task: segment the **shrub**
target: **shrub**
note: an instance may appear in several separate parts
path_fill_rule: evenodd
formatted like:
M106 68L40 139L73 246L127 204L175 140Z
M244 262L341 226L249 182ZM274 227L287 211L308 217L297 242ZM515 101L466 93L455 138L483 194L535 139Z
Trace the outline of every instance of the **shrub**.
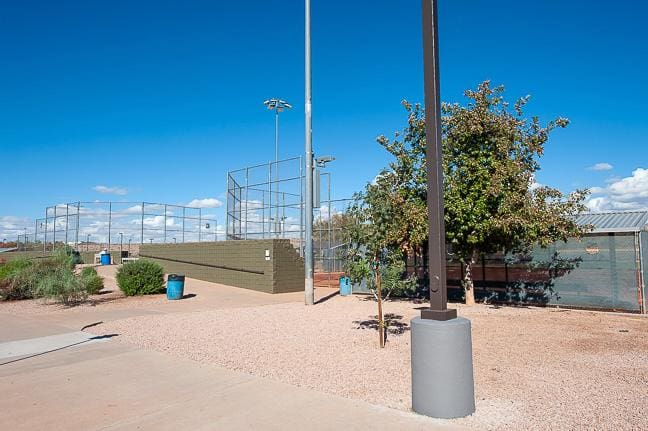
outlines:
M88 294L96 294L100 292L104 287L103 278L99 275L94 267L84 267L79 276L83 285L85 289Z
M19 258L8 262L0 268L0 300L17 300L30 299L34 296L33 291L38 279L32 273L33 263L29 260L23 258Z
M141 260L126 263L117 271L116 280L119 287L125 295L129 296L161 293L164 292L164 272L162 267L158 264L152 261L145 260Z
M9 278L19 271L31 265L31 261L25 258L18 258L8 262L4 264L0 265L0 281L2 281Z
M91 295L95 295L101 291L104 287L103 283L103 279L98 273L97 275L97 270L90 266L83 268L79 277L86 291Z
M51 260L55 262L57 266L65 268L73 269L75 265L76 261L73 248L67 245L63 245L56 248L52 256L49 260Z
M70 268L58 268L53 272L49 273L39 280L36 290L36 296L53 299L66 305L72 305L84 301L87 297L87 292L81 278L76 276Z

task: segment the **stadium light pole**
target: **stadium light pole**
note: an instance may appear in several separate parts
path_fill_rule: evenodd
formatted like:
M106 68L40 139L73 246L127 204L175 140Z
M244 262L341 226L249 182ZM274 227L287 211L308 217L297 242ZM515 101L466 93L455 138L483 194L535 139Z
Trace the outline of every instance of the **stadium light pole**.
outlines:
M428 271L430 298L430 307L421 311L421 317L415 317L411 322L412 408L417 413L439 418L455 418L468 416L475 411L473 366L472 358L471 324L468 319L457 317L456 310L447 308L446 261L443 190L441 118L437 0L422 0L423 45L426 130L427 205L428 213Z
M264 105L270 110L275 110L275 180L276 202L275 227L275 234L276 238L279 238L278 222L279 218L279 188L278 165L278 161L279 121L279 113L286 109L291 109L292 105L283 100L274 98L264 101Z
M313 160L312 137L312 118L311 45L311 0L305 0L305 159L306 157L305 205L305 305L314 305L313 240Z

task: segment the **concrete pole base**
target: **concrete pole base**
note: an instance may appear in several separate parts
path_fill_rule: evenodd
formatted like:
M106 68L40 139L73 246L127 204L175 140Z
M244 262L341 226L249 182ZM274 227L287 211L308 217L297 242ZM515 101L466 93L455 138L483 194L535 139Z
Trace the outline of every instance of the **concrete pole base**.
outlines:
M412 406L417 413L432 417L447 419L463 417L470 415L475 412L474 384L472 354L471 327L470 320L460 317L445 321L423 319L417 317L411 320Z

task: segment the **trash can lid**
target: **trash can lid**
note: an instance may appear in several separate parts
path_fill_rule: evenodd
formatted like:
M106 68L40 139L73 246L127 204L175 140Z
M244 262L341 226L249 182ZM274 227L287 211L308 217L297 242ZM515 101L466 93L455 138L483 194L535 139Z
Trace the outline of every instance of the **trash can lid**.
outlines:
M174 273L168 275L168 280L184 280L185 278L185 274L179 273L178 274Z

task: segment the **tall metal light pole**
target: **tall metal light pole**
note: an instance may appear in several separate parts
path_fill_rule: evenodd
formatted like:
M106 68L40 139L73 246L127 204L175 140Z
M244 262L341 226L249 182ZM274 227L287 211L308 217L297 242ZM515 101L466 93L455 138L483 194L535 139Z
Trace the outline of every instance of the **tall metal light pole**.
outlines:
M264 104L270 110L275 110L275 185L276 197L275 232L277 238L279 238L279 231L278 227L279 219L279 186L278 165L278 161L279 119L279 113L286 109L291 109L292 105L283 100L274 98L265 101Z
M426 122L427 186L428 234L428 265L430 300L430 308L421 311L421 317L425 319L442 320L449 320L457 317L456 309L447 309L446 262L446 252L444 214L442 158L441 115L438 36L437 9L437 0L423 0L424 77Z
M123 232L119 232L120 238L120 258L119 256L120 261L120 263L123 256Z
M437 0L422 0L426 120L427 201L429 225L429 258L430 308L421 311L421 316L411 320L412 407L415 412L438 418L454 418L467 416L475 411L471 332L470 320L456 316L456 310L447 310L446 262L443 189L442 154L440 102Z
M313 240L313 160L312 137L312 110L311 65L311 4L310 0L305 0L305 156L306 160L305 203L305 300L306 305L314 305Z

